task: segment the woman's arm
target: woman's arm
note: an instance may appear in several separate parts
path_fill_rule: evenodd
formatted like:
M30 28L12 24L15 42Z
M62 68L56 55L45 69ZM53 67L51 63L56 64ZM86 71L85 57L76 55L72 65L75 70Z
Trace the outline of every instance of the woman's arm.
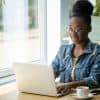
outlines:
M84 79L86 83L90 88L99 87L100 87L100 54L99 52L96 56L94 63L92 66L92 68L91 68L89 77L84 78Z
M75 88L79 86L87 86L86 81L85 80L81 80L79 81L75 81L67 83L65 84L67 85L62 85L58 87L57 88L58 93L63 93L61 92L66 93L66 92L69 93L71 89L71 88Z
M90 75L82 80L78 81L74 81L72 82L66 83L66 85L59 86L58 89L57 87L58 92L63 92L61 91L65 92L69 91L71 88L75 88L79 86L89 86L90 88L99 87L100 87L100 54L98 54L95 59L93 66L92 64L92 69L90 71Z
M61 65L61 63L63 59L63 57L67 48L67 45L62 44L59 49L59 50L56 55L54 60L53 60L51 65L53 68L55 78L59 76L60 72L59 70Z

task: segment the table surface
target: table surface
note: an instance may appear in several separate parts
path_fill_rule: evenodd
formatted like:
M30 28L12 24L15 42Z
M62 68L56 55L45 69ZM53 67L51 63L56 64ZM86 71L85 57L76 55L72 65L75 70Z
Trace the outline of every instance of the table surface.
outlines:
M0 100L75 100L74 96L71 95L71 94L60 97L54 97L44 96L32 94L24 93L22 93L18 91L16 83L11 83L13 84L9 84L5 86L1 86L0 89ZM100 95L94 95L92 100L100 100Z

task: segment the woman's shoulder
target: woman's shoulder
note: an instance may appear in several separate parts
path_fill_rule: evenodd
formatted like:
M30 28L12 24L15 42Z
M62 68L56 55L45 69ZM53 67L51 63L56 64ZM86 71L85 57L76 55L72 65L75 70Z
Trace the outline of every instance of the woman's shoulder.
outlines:
M59 49L59 53L62 54L66 53L64 52L69 53L73 47L73 44L69 44L65 43L67 44L63 43L62 43Z
M69 49L73 47L73 44L66 43L62 43L60 47L61 51L63 49Z
M94 51L97 51L95 52L100 54L100 44L98 43L93 43L94 47Z

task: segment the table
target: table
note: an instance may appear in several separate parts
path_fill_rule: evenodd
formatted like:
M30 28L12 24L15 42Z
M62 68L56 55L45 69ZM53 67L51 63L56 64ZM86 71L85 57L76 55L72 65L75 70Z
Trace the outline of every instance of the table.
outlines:
M76 99L72 97L74 96L69 95L71 94L60 97L54 97L44 96L32 94L24 93L22 93L18 91L16 83L11 83L13 84L9 84L5 86L1 86L0 89L0 100L74 100ZM95 95L92 100L100 100L100 95Z

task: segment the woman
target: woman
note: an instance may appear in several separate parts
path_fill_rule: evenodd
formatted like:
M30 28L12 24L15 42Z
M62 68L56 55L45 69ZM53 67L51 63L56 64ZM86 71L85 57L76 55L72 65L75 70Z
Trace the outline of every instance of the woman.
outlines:
M63 45L61 45L60 49L55 58L52 64L54 71L55 77L60 77L60 82L68 83L65 85L63 85L57 88L58 90L58 92L67 92L72 88L74 88L78 86L88 86L91 88L96 87L100 87L100 46L97 44L91 42L88 36L88 35L91 30L91 17L93 9L93 8L92 4L88 1L84 0L78 0L80 1L76 1L72 8L70 17L69 28L69 34L71 39L73 43L74 44L68 45L69 44Z

